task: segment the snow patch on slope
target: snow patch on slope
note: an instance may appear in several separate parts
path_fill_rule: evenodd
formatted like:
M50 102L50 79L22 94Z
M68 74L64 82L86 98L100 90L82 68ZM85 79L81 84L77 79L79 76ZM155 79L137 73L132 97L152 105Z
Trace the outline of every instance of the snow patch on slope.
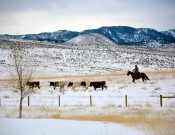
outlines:
M92 34L86 34L80 35L74 38L69 40L67 43L71 43L76 44L74 43L79 44L96 44L111 45L115 45L115 43L108 39L104 36L100 34L94 33L90 33Z

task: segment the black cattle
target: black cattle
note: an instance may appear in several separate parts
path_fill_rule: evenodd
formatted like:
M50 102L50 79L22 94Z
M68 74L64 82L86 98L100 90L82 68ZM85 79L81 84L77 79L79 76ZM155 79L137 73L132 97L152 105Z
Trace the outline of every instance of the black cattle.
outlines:
M36 87L38 87L40 90L40 82L39 81L35 82L37 81L31 82L27 81L26 85L28 85L30 89L32 89Z
M67 87L72 87L73 86L73 82L69 82Z
M55 86L55 82L50 82L50 86Z
M102 90L105 88L107 88L106 83L106 81L97 81L93 82L90 82L90 86L88 87L94 87L94 91L95 90L98 88L102 88Z
M86 82L84 81L82 81L80 85L86 87Z

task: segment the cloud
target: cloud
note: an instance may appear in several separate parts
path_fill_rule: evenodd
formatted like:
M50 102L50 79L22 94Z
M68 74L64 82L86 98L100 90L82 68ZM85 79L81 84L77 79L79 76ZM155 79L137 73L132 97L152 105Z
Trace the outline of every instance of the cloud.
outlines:
M69 30L80 31L91 28L97 28L103 26L130 26L138 28L139 27L149 27L154 28L159 30L163 30L171 28L175 28L175 1L173 0L110 0L49 0L14 0L16 1L8 0L0 0L0 33L17 34L34 33L54 31L61 29L65 29Z

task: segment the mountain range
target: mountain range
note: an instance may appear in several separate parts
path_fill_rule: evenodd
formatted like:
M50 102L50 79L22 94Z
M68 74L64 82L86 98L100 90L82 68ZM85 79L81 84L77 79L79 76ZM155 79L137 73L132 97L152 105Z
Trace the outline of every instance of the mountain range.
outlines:
M102 43L107 44L107 43L111 44L126 45L144 45L150 43L168 44L175 43L175 29L171 29L166 31L158 31L154 29L148 28L136 28L125 26L113 26L109 27L102 27L95 29L91 29L85 30L81 32L71 31L65 30L61 30L53 32L45 32L37 34L14 35L12 35L4 34L6 35L0 35L0 39L22 39L29 40L44 41L60 43L66 42L69 43L74 43L89 44L94 43L98 44Z

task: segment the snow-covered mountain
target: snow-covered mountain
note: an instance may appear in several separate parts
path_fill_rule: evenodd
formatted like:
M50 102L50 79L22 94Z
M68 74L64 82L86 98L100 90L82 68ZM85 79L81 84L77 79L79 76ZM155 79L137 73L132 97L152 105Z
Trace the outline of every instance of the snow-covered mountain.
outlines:
M33 40L40 41L59 42L61 43L69 40L70 39L71 39L79 35L79 32L76 32L64 30L58 30L60 31L52 32L45 32L37 34L33 34L19 35L0 35L0 39L20 39Z
M175 29L171 29L167 31L166 31L161 32L167 35L170 35L174 37L175 37Z
M97 44L110 45L114 45L116 44L104 36L100 34L95 33L91 33L89 34L83 34L71 39L68 41L67 42L67 43L78 44Z
M153 42L156 43L160 44L160 46L163 46L163 44L170 44L175 43L175 30L172 29L172 30L161 32L158 31L150 28L134 28L126 26L113 26L109 27L101 27L97 29L93 29L85 30L81 32L69 31L65 30L61 30L54 32L47 32L36 34L16 35L0 35L0 39L22 39L31 40L55 42L61 42L59 43L65 42L74 38L80 35L89 34L95 33L100 34L104 36L113 42L120 45L146 45ZM90 40L93 41L90 43L93 43L94 40Z
M111 27L102 27L97 29L87 30L86 30L81 33L98 33L103 35L112 41L118 44L129 45L138 45L147 43L155 41L163 44L166 43L175 43L175 39L172 35L168 35L161 32L159 32L153 29L147 28L138 28L138 29L130 27L124 26L115 26Z

